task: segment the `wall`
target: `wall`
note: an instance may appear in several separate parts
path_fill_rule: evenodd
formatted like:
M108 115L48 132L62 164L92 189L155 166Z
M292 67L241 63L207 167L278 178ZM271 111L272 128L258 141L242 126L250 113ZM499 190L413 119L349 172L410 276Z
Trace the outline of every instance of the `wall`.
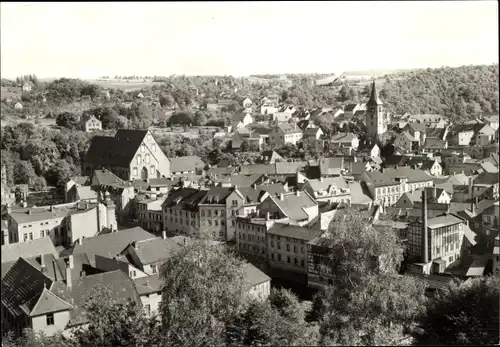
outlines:
M99 231L97 224L97 208L94 208L87 211L75 214L73 214L68 217L69 221L69 231L68 236L71 238L70 243L82 238L87 237L91 237L96 236Z
M269 297L270 293L271 282L270 280L254 286L249 290L249 294L255 298L262 299L260 300L265 300Z
M54 335L58 331L64 330L68 323L70 318L70 311L61 311L54 313L54 325L47 326L46 321L46 315L32 317L32 329L35 331L43 331L46 335L50 336Z
M162 296L161 297L161 293L153 293L151 294L141 295L140 297L143 307L144 310L146 306L146 305L150 305L151 315L152 315L156 312L158 312Z

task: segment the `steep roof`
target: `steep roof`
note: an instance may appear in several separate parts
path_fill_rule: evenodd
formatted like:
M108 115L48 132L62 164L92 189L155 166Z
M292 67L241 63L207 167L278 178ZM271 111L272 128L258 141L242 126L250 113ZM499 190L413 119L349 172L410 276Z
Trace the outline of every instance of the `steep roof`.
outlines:
M32 240L27 242L19 242L1 246L1 263L15 261L21 257L24 258L30 258L40 256L40 255L51 254L58 259L58 253L49 237Z
M293 220L303 220L308 218L308 214L303 210L306 208L315 206L317 204L313 198L306 192L300 192L299 196L294 193L284 194L282 200L278 197L269 196L276 204L284 214Z
M181 246L169 239L156 238L152 239L137 241L132 243L131 245L141 264L145 265L161 261L166 260L172 256Z
M246 263L243 267L244 271L244 277L246 281L252 287L271 280L271 278L263 272L256 267L250 263Z
M235 189L231 187L232 188L220 187L214 187L209 190L206 195L200 202L200 204L225 204L226 200L226 199Z
M288 123L279 123L276 128L282 132L286 134L302 133L302 130L298 127L296 127Z
M170 158L170 168L171 172L178 172L195 171L198 169L203 169L205 166L205 164L200 157L196 156L183 156L185 157Z
M483 172L477 176L474 180L474 184L482 184L489 185L498 184L500 179L500 174L497 172Z
M323 191L327 190L332 186L338 189L348 189L349 187L347 183L343 177L331 177L333 178L328 178L309 180L308 182L311 187L314 191Z
M42 293L33 297L33 299L21 306L25 309L29 312L30 317L42 315L53 312L57 312L66 310L70 310L74 307L72 305L55 294L48 289L43 287Z
M375 80L373 80L372 85L371 94L370 92L370 97L367 103L367 106L375 106L382 105L382 103L380 99L379 100L378 92L376 87Z
M84 162L99 166L105 166L128 167L148 132L147 130L141 130L119 129L114 137L96 136L93 138L90 146L84 158Z
M94 171L93 180L92 184L93 183L97 183L97 185L117 187L121 188L124 187L128 187L129 185L123 180L110 171L106 169L100 169Z
M134 283L137 291L140 296L154 293L158 293L161 291L164 281L160 278L159 274L155 274L148 276L134 279Z
M341 132L336 134L331 137L330 142L335 143L337 142L342 143L351 143L353 139L357 139L358 137L357 135L352 133L347 133Z
M18 260L2 279L1 284L1 301L3 306L15 317L19 316L25 311L20 307L27 303L36 296L41 294L46 286L50 287L53 282L46 276L36 269L23 258L19 258Z
M304 131L304 136L316 136L317 134L317 133L321 131L321 128L317 127L318 128L306 128Z
M352 103L350 104L345 105L344 110L344 112L352 112L358 105L359 104Z
M155 236L140 227L135 227L129 229L119 230L119 231L83 239L82 244L76 244L73 253L76 254L80 254L85 253L90 256L94 256L96 255L109 258L111 259L119 254L124 250L127 245L133 242L143 240L154 238Z

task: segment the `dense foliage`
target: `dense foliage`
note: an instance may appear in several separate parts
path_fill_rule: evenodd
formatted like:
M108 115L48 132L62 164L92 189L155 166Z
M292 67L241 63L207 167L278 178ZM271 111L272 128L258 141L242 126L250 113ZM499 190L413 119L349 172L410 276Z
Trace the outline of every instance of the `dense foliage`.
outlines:
M387 76L386 80L380 93L381 98L389 111L399 114L409 113L414 114L442 114L454 120L465 119L478 115L482 112L499 112L499 68L497 64L488 66L465 66L453 68L447 67L432 69L420 70Z

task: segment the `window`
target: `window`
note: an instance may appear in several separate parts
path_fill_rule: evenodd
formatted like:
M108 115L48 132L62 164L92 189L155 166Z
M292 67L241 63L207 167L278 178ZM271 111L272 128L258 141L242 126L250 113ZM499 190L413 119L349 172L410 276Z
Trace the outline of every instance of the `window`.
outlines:
M145 156L145 163L148 164L150 163L150 156L151 155L147 154Z
M210 220L208 220L208 225L211 226L212 226L212 221Z
M150 141L152 140L152 138L151 134L148 134L147 136L147 140Z
M223 237L224 235L224 233L223 232L219 232L219 237Z
M145 307L145 311L147 315L150 315L151 313L151 308L149 304L146 304Z
M33 240L33 234L31 231L29 234L29 240Z
M301 267L305 267L303 258L301 261Z
M298 261L297 258L294 258L294 265L297 266L298 265Z
M297 253L297 248L294 244L293 250L294 248L294 253Z
M212 215L211 211L212 212L213 211L209 210L206 212L208 213L208 217L211 217Z
M281 261L281 254L278 253L278 257L277 255L279 261Z
M144 153L146 148L145 149L145 145L143 143L141 146L141 153Z
M152 273L155 274L157 273L157 265L151 265Z
M141 165L142 163L142 159L141 155L138 155L137 158L137 165Z
M46 315L46 325L49 326L54 325L54 314L52 313Z
M271 247L274 248L274 243L275 242L271 241Z
M224 220L222 220L221 223L222 226L226 225L225 224Z
M152 152L156 152L156 144L153 144L152 147Z
M134 278L136 275L136 271L135 270L131 270L130 273L130 277Z
M304 253L304 247L301 247L301 253Z
M205 217L205 212L203 209L201 212L201 217Z
M274 260L274 253L271 253L271 259Z
M291 260L289 256L287 256L287 262L290 263L291 263Z
M287 251L290 251L290 246L288 243L286 246Z
M25 243L28 239L28 235L29 234L25 233L23 235L23 240Z
M45 237L44 233L45 234L44 230L41 230L40 233L40 238L44 238Z
M155 172L155 166L153 165L151 165L150 168L151 173Z
M237 206L238 204L237 205L237 200L232 200L232 206Z
M219 224L217 220L214 221L215 225L216 226L220 225Z

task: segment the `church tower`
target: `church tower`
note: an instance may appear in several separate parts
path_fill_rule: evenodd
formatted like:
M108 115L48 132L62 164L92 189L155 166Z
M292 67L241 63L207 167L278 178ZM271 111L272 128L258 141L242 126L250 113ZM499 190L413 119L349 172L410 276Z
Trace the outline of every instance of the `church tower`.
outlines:
M373 80L371 94L369 99L367 103L366 118L366 126L368 134L370 138L374 139L383 134L387 131L387 125L385 121L385 116L382 103L378 96L378 93L376 87L375 80Z

